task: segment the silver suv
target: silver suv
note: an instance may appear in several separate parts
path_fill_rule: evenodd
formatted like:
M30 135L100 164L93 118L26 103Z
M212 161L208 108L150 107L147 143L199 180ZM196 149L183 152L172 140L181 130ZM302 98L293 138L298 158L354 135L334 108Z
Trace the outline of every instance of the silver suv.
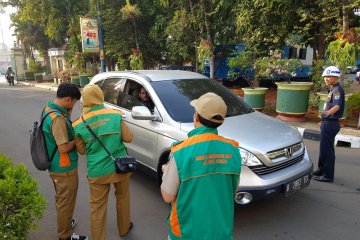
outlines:
M138 71L108 72L99 74L93 77L90 83L98 85L103 91L107 107L122 110L123 118L135 136L133 142L127 145L129 154L137 158L140 164L148 170L161 181L162 172L160 167L167 162L171 144L175 141L180 141L187 138L187 133L193 129L193 119L194 109L189 102L207 92L213 92L221 96L229 107L225 122L219 129L219 134L239 142L243 165L237 190L234 200L239 204L246 204L255 199L266 198L281 194L286 197L309 185L313 170L313 165L309 157L301 135L296 128L254 110L241 99L219 83L204 76L193 72L165 70L140 70ZM139 92L142 86L148 93L155 108L149 109L140 101Z

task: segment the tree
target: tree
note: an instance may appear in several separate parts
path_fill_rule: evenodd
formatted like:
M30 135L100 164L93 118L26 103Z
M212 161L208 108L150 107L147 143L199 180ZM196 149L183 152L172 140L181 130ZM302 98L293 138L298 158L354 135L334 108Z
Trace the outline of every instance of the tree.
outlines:
M86 15L88 7L88 2L84 0L77 1L73 0L60 1L52 0L26 0L22 1L14 0L9 0L6 4L16 7L19 10L11 16L12 21L15 28L15 33L18 39L23 45L27 57L33 58L34 50L38 50L46 61L49 48L62 45L69 39L71 39L72 49L75 48L74 52L79 52L81 46L79 36L80 31L78 15ZM71 57L75 57L73 53Z
M23 21L15 16L12 16L12 24L15 28L15 33L18 39L23 45L26 57L34 59L34 51L37 50L45 57L47 56L47 52L50 46L49 42L49 38L44 34L44 28L42 25L38 24L28 21Z
M171 1L171 5L168 0L157 0L166 8L173 9L173 21L172 19L168 25L171 29L170 23L175 24L173 23L182 24L175 20L177 19L181 19L181 21L188 24L187 32L183 32L184 35L194 33L192 42L197 44L194 46L202 47L201 44L203 38L208 44L210 53L207 57L210 61L210 77L213 78L215 73L214 58L215 44L225 44L236 41L235 33L234 16L235 12L233 7L237 1L233 0L223 0L219 1L213 0L209 1L199 0L185 0ZM189 45L177 39L171 39L173 46L177 40L177 44L183 46ZM183 17L180 16L188 16L187 20ZM188 30L192 28L192 32ZM181 33L176 34L181 36ZM199 61L203 61L200 58Z
M136 5L132 5L130 4L130 0L126 0L126 5L121 9L122 17L123 20L129 20L132 22L134 34L135 41L136 47L140 51L139 44L137 33L136 19L141 16L141 12L138 6Z
M256 0L258 1L245 0L237 5L238 13L236 25L238 33L242 36L247 45L254 46L258 49L278 48L285 45L290 35L295 35L300 36L298 44L310 45L314 50L314 58L318 60L323 59L327 45L331 40L333 34L339 30L342 23L343 8L344 4L343 0L330 0L326 1L318 0L302 0L304 1L280 0L271 1L265 0ZM348 0L348 5L346 9L352 9L360 4L359 0ZM354 18L353 13L350 20Z
M294 26L294 22L296 18L296 11L291 0L274 0L276 1L260 0L254 1L248 0L240 2L237 7L238 14L236 20L237 33L241 35L246 45L261 54L266 55L270 49L276 49L284 46L289 33L293 32Z

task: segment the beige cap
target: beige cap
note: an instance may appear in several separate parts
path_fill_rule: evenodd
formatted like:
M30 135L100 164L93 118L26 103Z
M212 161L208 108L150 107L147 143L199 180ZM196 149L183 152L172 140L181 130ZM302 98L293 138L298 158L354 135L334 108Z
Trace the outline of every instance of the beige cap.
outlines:
M102 91L98 85L86 85L83 90L82 92L83 102L83 112L84 114L89 111L91 107L98 105L102 105L104 102L104 95Z
M198 114L202 117L212 122L219 123L220 123L224 122L227 112L227 106L222 98L214 93L209 92L190 102L190 103L195 109ZM221 116L222 120L212 118L218 115Z

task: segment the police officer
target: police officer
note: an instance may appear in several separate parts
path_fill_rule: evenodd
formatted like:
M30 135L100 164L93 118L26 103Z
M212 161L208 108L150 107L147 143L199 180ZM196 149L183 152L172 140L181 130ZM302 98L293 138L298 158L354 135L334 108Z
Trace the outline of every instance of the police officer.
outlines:
M340 125L339 120L342 116L344 111L344 90L340 85L338 81L341 74L340 70L334 66L330 66L325 69L322 75L324 79L326 86L330 88L327 99L324 105L324 110L321 115L322 120L320 138L320 149L318 165L318 169L314 173L314 180L325 182L333 182L334 176L335 154L334 143L336 134L340 131Z

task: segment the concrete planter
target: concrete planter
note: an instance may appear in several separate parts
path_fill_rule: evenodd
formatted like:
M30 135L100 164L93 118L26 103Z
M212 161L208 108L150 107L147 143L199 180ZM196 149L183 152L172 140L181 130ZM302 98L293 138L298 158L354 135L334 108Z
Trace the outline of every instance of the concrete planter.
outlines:
M279 82L275 84L279 87L277 89L276 112L279 114L277 118L286 121L294 122L305 121L304 115L308 112L308 107L310 90L314 83L306 82L293 82L289 84L288 82Z
M47 74L43 75L43 80L46 81L51 81L53 79L53 75L51 74Z
M264 108L265 104L265 94L268 89L269 88L242 88L242 89L244 93L244 100L248 105L257 110L260 110Z
M29 71L25 71L24 74L24 79L30 81L31 81L35 80L34 73L35 72Z
M84 74L82 74L78 77L80 77L80 86L83 87L89 83L90 81L90 77L91 79L92 75Z
M42 73L34 73L35 81L38 82L42 82L43 81L43 77Z
M318 116L321 117L321 112L323 112L324 105L327 99L328 93L323 92L319 92L316 94L320 97L319 106L319 111ZM347 104L349 97L353 95L352 93L347 93L349 94L345 94L345 106L343 115L341 119L342 120L346 119L347 109Z
M69 77L71 78L71 83L76 85L79 86L80 86L80 77L78 76L73 76Z

